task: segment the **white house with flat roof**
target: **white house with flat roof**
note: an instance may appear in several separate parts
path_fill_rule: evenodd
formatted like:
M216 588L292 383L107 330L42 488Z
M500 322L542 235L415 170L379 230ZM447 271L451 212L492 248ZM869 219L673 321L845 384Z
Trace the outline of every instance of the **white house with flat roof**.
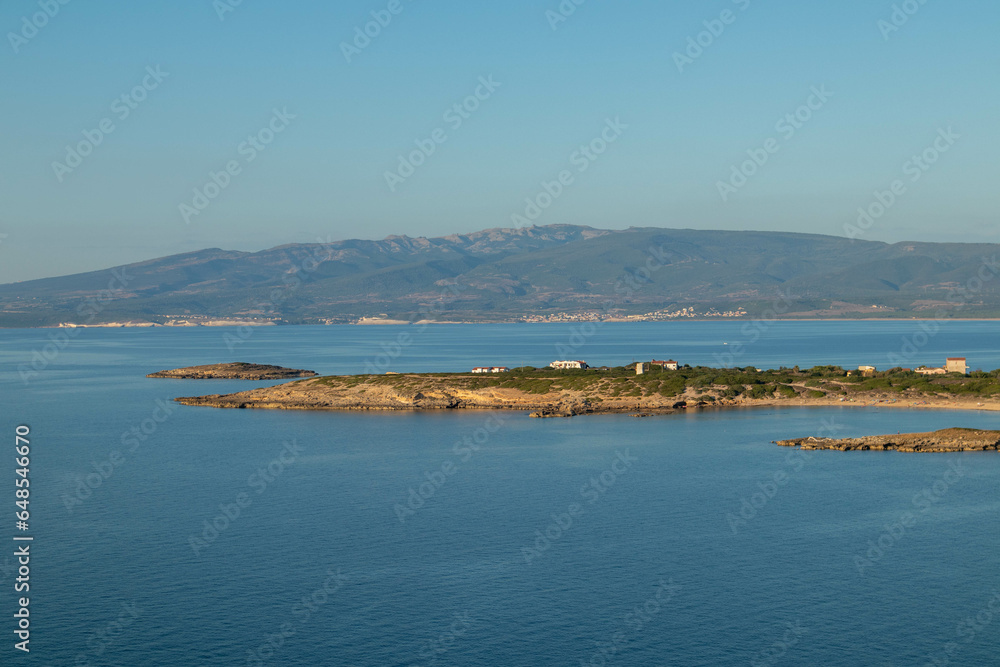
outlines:
M560 361L554 361L549 364L549 367L555 369L585 369L589 368L586 362L579 360L562 360Z

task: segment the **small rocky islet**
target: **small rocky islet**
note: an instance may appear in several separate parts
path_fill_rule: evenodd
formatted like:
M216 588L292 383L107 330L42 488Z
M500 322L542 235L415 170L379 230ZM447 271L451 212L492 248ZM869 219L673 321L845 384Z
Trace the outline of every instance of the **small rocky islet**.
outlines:
M840 439L809 437L776 441L779 446L798 447L803 450L876 451L891 451L925 453L991 451L1000 451L1000 431L962 428L950 428L932 432L882 435Z
M227 363L204 365L168 370L164 370L149 374L146 378L193 379L199 380L206 379L270 380L312 377L318 375L315 371L298 369L292 369L274 365L258 364L242 362Z

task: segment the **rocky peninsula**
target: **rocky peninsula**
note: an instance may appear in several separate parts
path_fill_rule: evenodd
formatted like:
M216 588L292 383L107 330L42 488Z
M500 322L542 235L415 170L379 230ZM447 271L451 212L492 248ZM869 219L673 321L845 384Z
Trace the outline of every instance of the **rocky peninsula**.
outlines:
M662 414L692 409L785 406L861 406L1000 410L1000 401L993 397L993 381L954 377L930 381L911 373L895 378L859 378L834 367L807 370L791 369L776 370L692 368L640 374L625 367L597 370L562 370L525 367L497 374L450 373L393 373L382 375L352 375L317 377L243 392L176 398L185 405L237 408L322 410L408 410L475 409L528 411L533 417L562 417L606 413ZM971 393L974 381L984 388Z
M951 428L934 432L871 436L856 438L837 439L808 437L777 441L779 446L799 447L804 450L875 451L930 452L998 451L1000 447L1000 431L959 428Z
M149 374L145 377L152 378L189 379L228 379L251 380L270 380L312 377L317 375L316 371L284 368L280 366L236 362L196 366L169 370L165 370Z

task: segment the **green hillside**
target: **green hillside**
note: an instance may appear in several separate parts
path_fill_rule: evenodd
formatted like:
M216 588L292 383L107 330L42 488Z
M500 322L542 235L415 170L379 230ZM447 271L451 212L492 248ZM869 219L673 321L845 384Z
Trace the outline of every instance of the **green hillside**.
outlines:
M808 234L632 228L616 231L557 225L519 229L499 229L432 239L392 237L379 241L352 240L333 243L288 245L254 253L209 249L91 273L0 285L0 327L131 320L160 322L176 317L266 317L290 323L351 320L374 315L407 320L433 313L435 319L502 320L560 312L600 311L607 315L636 315L664 309L692 308L699 312L745 308L751 317L766 311L779 298L789 301L789 317L1000 317L1000 285L995 264L999 246L991 244L882 243ZM97 299L99 313L94 315L82 305Z

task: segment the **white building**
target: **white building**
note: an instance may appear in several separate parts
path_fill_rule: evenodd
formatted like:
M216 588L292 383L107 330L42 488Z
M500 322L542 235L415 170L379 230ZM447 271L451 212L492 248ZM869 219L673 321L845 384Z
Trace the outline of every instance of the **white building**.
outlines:
M488 373L492 372L490 367L474 367L471 372L477 374Z
M491 373L502 373L509 372L510 369L507 367L491 367L490 370Z
M565 360L563 361L555 361L550 363L548 367L555 369L586 369L589 367L584 361L578 360Z

